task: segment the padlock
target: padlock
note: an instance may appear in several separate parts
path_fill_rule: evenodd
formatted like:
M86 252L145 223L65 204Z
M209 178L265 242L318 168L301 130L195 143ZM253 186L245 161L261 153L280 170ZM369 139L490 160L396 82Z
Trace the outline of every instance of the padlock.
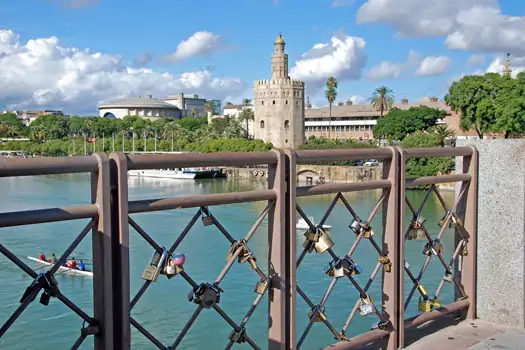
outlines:
M303 243L303 248L307 250L308 253L311 253L313 250L315 246L315 242L309 241L307 238Z
M336 258L334 260L330 262L328 268L325 273L327 275L331 277L339 278L344 276L345 272L340 259Z
M328 233L319 228L318 227L319 237L318 241L314 243L314 246L317 253L322 254L327 250L331 248L334 244L334 243L331 239Z
M360 313L362 316L366 316L375 312L375 308L373 304L373 300L369 295L365 293L366 297L361 296L360 299L360 303L359 307Z
M259 294L263 295L270 286L270 279L265 279L261 278L261 279L256 285L256 287L254 291L255 292L258 294Z
M360 233L361 228L361 224L360 220L355 220L354 218L354 220L349 226L350 229L357 235L361 234Z
M468 256L468 252L467 245L468 244L464 243L461 250L460 251L460 255L463 256Z
M323 306L322 310L321 307L318 305L317 305L309 311L308 315L309 319L313 319L311 318L313 317L315 312L317 311L317 315L315 320L313 321L316 322L322 322L327 320L327 318L324 312L325 312L325 308Z
M343 267L345 268L345 272L350 275L357 275L362 274L363 270L360 265L359 265L352 260L352 259L347 256L345 256L342 260Z
M423 254L428 256L435 255L439 255L443 253L443 246L439 239L435 239L434 241L426 243L422 252Z
M212 307L220 302L220 293L224 291L216 284L203 283L191 291L188 295L188 300L203 307L204 308L208 309Z
M238 331L234 329L230 334L228 338L233 342L236 343L242 343L246 342L246 329L243 327Z
M367 239L369 239L374 236L374 232L372 228L373 227L368 226L367 227L363 229L363 237Z
M451 228L453 227L454 219L453 211L450 208L439 221L438 224L439 227L443 227L445 224L446 220L449 215L451 215L451 219L449 221L448 227Z
M309 230L305 232L304 235L306 239L306 240L314 242L318 242L320 237L320 233L317 231L315 231Z
M170 279L179 274L184 270L183 266L175 265L170 263L170 264L165 267L165 275L166 275L168 279Z
M248 253L243 254L242 258L240 255L238 258L238 262L243 263L249 262L250 265L253 270L254 270L257 268L256 259L252 252L248 250L245 251Z
M164 265L165 265L169 257L169 253L164 247L161 255L156 250L154 253L150 261L150 265L147 265L142 275L142 279L152 281L150 282L155 282L160 274L164 269Z
M372 325L371 330L377 330L375 329L383 330L387 330L388 326L388 322L386 321L377 321Z
M48 294L45 290L41 295L40 302L42 305L47 306L49 304L50 298L50 294Z
M420 297L418 304L418 310L421 312L428 312L432 311L434 307L440 307L440 302L436 300L428 299L430 298L425 299Z
M409 227L409 233L407 237L408 240L412 240L425 237L425 232L424 223L426 222L426 218L422 217L419 213L419 215L415 216L417 215L412 216L411 221Z
M209 213L209 209L206 207L201 207L202 221L204 226L209 226L214 225L214 221L212 216ZM207 213L209 214L204 214Z
M453 283L453 274L451 272L447 271L442 279L443 279L443 281L451 283L452 281Z
M379 263L381 263L385 272L390 273L391 271L392 263L388 257L386 256L380 256L379 259Z

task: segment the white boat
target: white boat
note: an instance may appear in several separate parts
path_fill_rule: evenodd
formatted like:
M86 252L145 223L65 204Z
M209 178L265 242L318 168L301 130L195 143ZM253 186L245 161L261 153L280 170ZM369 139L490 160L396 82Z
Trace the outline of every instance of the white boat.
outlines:
M156 178L181 179L201 179L222 178L227 176L221 169L217 168L179 168L177 169L160 169L138 170L129 170L128 173L129 176Z
M93 277L93 272L91 271L83 271L76 269L72 269L64 266L60 266L58 270L61 271L65 271L62 273L67 273L75 275L80 275L89 277ZM53 266L54 264L41 260L40 259L28 256L27 258L30 260L37 262L45 266Z
M296 225L296 229L304 230L308 230L310 228L306 221L301 217L298 221ZM331 225L322 225L322 228L325 230L329 230L331 229ZM308 217L308 218L311 223L315 225L315 221L313 217L311 216Z

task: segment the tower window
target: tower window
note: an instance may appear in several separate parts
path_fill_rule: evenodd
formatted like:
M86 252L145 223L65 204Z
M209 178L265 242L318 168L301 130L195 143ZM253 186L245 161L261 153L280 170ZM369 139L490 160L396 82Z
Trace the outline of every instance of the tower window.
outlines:
M288 100L287 101L286 99L285 104L288 105Z
M276 103L275 99L274 101L273 99L272 104L275 105Z
M299 106L300 102L299 104L299 101L296 101L296 105Z
M264 101L261 101L261 105L264 105Z
M260 125L261 130L262 129L265 128L265 124L263 120L261 120Z
M289 120L285 120L284 124L284 128L287 129L289 128Z

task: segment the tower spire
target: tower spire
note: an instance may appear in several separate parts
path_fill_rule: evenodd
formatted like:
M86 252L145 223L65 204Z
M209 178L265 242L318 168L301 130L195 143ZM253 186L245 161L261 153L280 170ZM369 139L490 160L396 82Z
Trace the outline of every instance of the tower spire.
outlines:
M272 78L277 79L284 79L288 78L288 56L285 52L285 42L283 38L281 33L279 33L277 38L274 43L274 52L272 56Z
M510 58L510 53L507 53L506 60L504 65L503 76L508 76L510 77L512 72Z

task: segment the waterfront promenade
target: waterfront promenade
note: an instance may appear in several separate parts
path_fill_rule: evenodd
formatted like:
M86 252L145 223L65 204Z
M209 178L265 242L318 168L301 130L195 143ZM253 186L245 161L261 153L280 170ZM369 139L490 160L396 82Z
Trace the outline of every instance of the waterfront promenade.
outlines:
M276 151L255 153L171 155L148 156L119 154L64 158L5 160L0 164L0 177L71 173L90 173L91 186L86 187L87 201L67 203L66 199L57 207L30 210L18 208L0 214L0 227L14 229L31 224L85 220L86 224L77 237L70 231L60 253L59 264L72 254L86 236L91 235L92 247L82 248L84 253L91 249L94 270L92 307L87 303L80 307L67 297L68 288L61 279L58 284L43 282L40 275L10 249L14 241L2 241L1 250L10 268L19 267L32 278L27 279L29 297L22 298L0 331L0 345L20 320L25 308L42 292L50 296L51 304L62 303L85 322L73 343L75 348L90 340L96 349L127 348L139 337L155 348L193 348L184 339L203 327L202 320L220 348L241 345L256 348L288 349L303 348L355 348L381 340L385 349L416 348L430 336L414 342L415 334L432 322L435 326L454 315L471 322L481 318L499 324L502 319L487 317L487 306L495 306L500 298L481 293L486 279L485 264L496 252L487 250L485 233L478 223L478 210L486 216L487 207L478 200L478 179L485 181L482 164L478 169L478 151L471 147L429 149L386 148L370 150ZM236 166L268 164L268 182L263 187L251 189L227 188L221 193L197 193L192 189L176 196L166 192L161 198L147 190L134 198L127 175L128 169L149 169L167 167ZM382 179L358 182L296 186L296 163L309 161L379 158L384 162ZM161 275L151 279L134 269L136 258L143 267L151 252L170 255L183 249L189 239L198 240L200 246L219 251L227 260L208 262L198 258L209 254L186 252L191 263L172 273L155 263ZM406 162L409 158L458 156L457 174L414 178L406 178ZM160 313L171 326L163 332L143 315L154 311L140 306L148 296L167 302ZM237 205L237 212L248 206L254 211L249 224L236 225L222 217L233 211L220 210L225 205ZM161 225L166 235L135 214L151 212L149 223L185 210L190 214L175 225ZM457 198L450 198L440 193L435 184L459 182ZM522 277L499 272L499 286L508 288L521 281ZM312 196L327 196L323 207L308 207ZM517 307L509 319L522 327L523 311ZM298 218L303 218L311 228L298 234L295 226ZM328 232L321 229L328 220L341 220ZM168 295L157 288L167 283L175 287ZM366 207L360 194L375 191L377 196L368 197ZM406 189L411 187L424 188L417 197ZM505 302L520 302L517 295L509 295ZM268 320L267 324L255 320L260 312ZM232 282L235 269L246 271ZM199 237L193 229L197 224L203 232ZM324 288L311 288L321 282L326 283ZM139 240L148 249L136 248ZM267 251L261 250L263 242L267 242ZM456 332L465 332L463 323ZM317 222L308 220L313 213ZM188 301L187 289L193 290Z

